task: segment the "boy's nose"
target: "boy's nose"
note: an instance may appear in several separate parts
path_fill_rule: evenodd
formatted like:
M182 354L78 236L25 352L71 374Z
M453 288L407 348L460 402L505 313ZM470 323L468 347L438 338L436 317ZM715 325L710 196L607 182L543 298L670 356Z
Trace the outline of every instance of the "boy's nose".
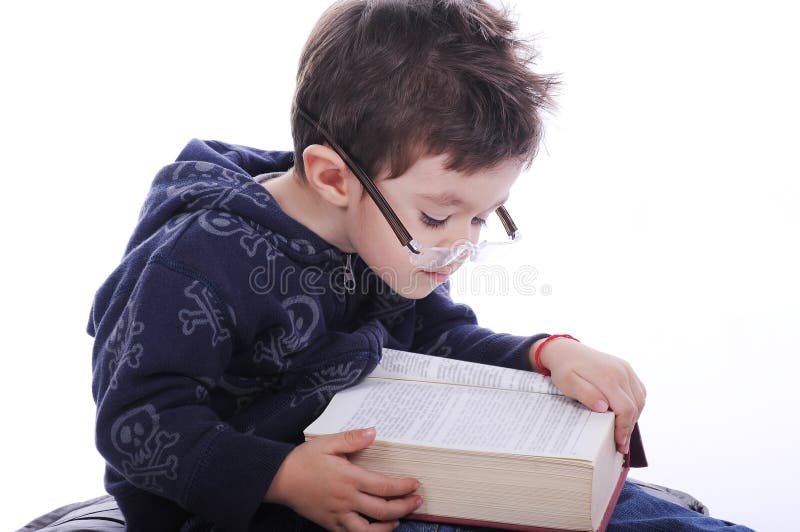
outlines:
M442 247L454 247L462 244L468 241L477 245L480 234L480 226L470 223L465 226L461 224L453 224L454 228L447 233L436 245Z
M468 240L474 244L477 244L479 239L481 226L473 223L470 220L466 225L466 227L462 229L458 236L459 242L463 242Z

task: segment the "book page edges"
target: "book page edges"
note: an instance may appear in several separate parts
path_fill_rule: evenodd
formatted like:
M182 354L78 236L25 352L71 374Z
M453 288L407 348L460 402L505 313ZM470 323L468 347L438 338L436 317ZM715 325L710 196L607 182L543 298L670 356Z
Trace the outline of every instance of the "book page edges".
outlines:
M456 518L452 517L435 516L424 514L412 514L405 518L415 520L430 522L481 527L496 528L510 530L530 532L564 532L570 529L559 529L507 523ZM621 472L620 476L614 491L611 496L610 500L601 523L595 532L605 532L627 478L628 471L628 467L624 467Z

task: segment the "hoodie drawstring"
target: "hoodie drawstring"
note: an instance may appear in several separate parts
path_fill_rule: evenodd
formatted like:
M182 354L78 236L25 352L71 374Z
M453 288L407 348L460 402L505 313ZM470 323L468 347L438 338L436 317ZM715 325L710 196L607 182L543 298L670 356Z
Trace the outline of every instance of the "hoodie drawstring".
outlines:
M355 277L352 268L352 254L348 253L346 256L346 262L344 268L344 287L347 293L351 294L354 293L356 285Z

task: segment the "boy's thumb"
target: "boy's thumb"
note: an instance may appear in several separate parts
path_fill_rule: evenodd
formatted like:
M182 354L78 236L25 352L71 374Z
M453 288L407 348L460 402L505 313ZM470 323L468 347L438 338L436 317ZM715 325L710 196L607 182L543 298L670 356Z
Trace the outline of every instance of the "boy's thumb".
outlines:
M355 452L367 447L374 441L376 434L375 427L352 430L335 434L332 435L332 444L329 450L337 454L343 454Z

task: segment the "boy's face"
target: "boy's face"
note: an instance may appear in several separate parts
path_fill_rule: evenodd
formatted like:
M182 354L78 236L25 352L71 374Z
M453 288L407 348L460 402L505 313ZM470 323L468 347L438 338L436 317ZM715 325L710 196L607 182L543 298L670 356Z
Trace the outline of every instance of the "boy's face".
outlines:
M425 246L448 247L460 241L469 240L477 244L481 228L479 221L493 215L495 208L507 200L511 187L520 173L521 165L518 161L505 161L495 167L468 175L444 169L447 155L422 157L402 175L393 179L377 178L375 183L413 238ZM408 249L401 245L382 213L367 193L363 192L360 196L352 199L354 215L347 220L350 239L362 259L396 292L404 297L416 299L425 297L463 263L463 260L440 269L433 273L411 264Z

